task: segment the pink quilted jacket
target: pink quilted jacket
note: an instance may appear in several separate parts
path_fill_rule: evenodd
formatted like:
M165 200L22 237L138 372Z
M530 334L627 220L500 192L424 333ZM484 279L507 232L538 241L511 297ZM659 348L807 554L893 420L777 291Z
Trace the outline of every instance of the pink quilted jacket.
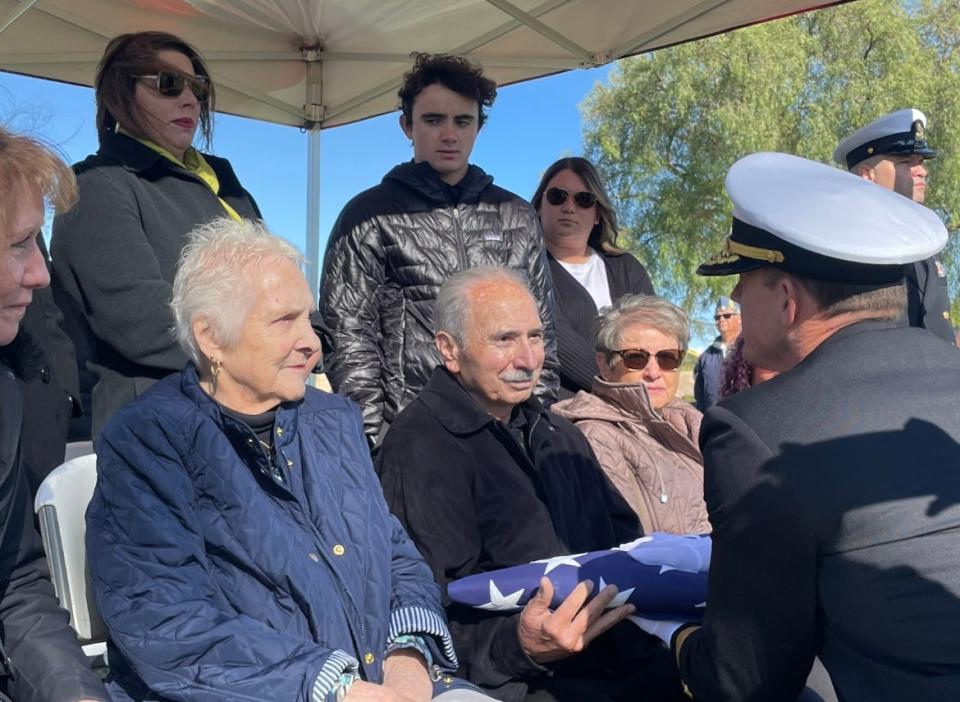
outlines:
M646 533L658 531L680 534L707 533L711 531L703 496L703 460L697 443L702 414L686 402L674 399L658 413L653 410L643 384L612 384L595 377L591 393L579 392L575 397L553 404L552 411L574 422L587 437L605 473L637 514Z

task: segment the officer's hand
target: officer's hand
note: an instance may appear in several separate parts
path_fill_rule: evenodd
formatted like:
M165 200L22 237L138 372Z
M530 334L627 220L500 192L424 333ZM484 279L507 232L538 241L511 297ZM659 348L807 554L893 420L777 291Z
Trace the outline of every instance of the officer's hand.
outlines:
M593 582L586 581L579 584L555 611L549 608L553 595L553 586L549 578L542 577L537 595L528 602L521 613L518 630L520 645L530 658L539 663L555 661L583 651L592 640L634 612L634 605L623 605L605 613L607 606L618 593L616 586L609 585L590 602L584 604L593 589Z

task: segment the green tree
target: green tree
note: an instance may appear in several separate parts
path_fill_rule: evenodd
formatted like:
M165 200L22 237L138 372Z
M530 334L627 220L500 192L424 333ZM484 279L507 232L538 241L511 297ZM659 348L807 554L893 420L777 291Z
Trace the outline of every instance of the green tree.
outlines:
M937 210L952 232L960 225L960 77L960 4L955 0L860 0L846 5L781 20L621 61L612 73L609 85L597 85L583 103L587 154L603 171L620 216L623 243L649 268L659 291L689 309L702 309L714 295L729 293L733 279L697 277L694 268L719 248L730 227L731 207L722 185L728 166L747 153L768 150L787 152L830 163L833 150L842 137L885 112L915 105L928 115L928 138L940 154L930 165L927 204ZM955 240L945 254L955 298L960 276Z

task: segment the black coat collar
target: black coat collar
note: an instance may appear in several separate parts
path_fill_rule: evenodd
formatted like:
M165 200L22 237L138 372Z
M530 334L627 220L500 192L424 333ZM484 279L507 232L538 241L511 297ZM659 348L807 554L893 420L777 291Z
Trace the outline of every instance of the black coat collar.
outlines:
M129 171L140 172L148 170L160 162L176 168L176 164L172 163L158 152L150 148L134 138L122 133L110 133L101 137L98 154L116 161Z
M466 435L475 433L498 420L483 409L471 396L452 373L442 366L437 366L417 398L435 417L438 422L450 433L456 435ZM542 404L536 397L533 396L519 406L528 415L539 415L549 422L549 416Z

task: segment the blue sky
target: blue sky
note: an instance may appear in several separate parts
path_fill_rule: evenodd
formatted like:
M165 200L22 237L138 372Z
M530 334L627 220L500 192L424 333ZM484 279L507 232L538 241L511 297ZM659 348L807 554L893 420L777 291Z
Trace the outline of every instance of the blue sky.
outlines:
M528 199L532 195L544 169L558 157L581 154L583 148L580 103L597 82L606 82L611 67L579 70L502 88L478 140L471 160L492 175L498 184ZM305 250L306 214L306 134L297 129L219 114L215 122L213 152L230 160L244 186L256 197L269 227ZM327 235L342 206L355 194L377 183L391 167L412 157L412 149L400 129L397 112L321 133L321 257ZM0 72L0 121L19 131L28 131L57 146L71 163L97 150L93 90ZM693 348L700 348L710 341L706 339L694 339Z

